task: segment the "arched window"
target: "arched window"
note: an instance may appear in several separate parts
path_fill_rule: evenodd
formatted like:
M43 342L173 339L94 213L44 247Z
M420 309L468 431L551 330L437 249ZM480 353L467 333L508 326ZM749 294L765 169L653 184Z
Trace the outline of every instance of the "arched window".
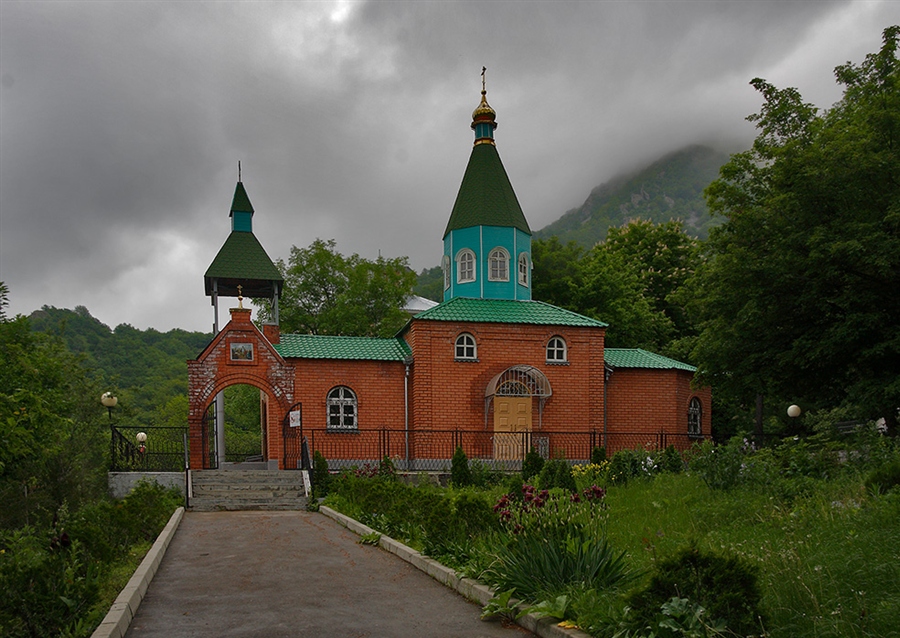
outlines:
M475 255L470 249L463 249L458 253L456 258L457 264L457 283L463 283L475 281Z
M490 281L509 281L509 255L507 251L501 247L497 247L492 250L489 255L489 275L488 277Z
M550 339L547 345L546 352L546 359L548 363L563 363L567 362L567 348L565 340L561 337L556 336Z
M462 333L457 338L455 342L455 359L460 360L475 360L477 356L476 342L473 336L467 333Z
M354 430L358 428L357 419L357 399L355 394L350 388L343 386L339 386L332 389L327 396L328 417L327 424L327 429L338 430Z
M518 282L520 285L527 286L528 284L529 265L527 253L522 252L519 256L518 261Z
M688 436L702 436L702 408L700 400L696 397L694 397L690 400L688 412Z
M448 255L444 255L442 260L443 282L443 286L444 290L449 289L451 284L451 274L450 259Z

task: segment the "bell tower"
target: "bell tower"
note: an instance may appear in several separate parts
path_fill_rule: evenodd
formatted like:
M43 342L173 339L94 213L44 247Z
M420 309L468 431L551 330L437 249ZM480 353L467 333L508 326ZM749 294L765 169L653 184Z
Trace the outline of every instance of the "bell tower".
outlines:
M516 300L531 300L531 232L496 148L493 131L497 128L495 111L486 100L485 71L483 67L481 101L473 113L471 127L475 133L475 142L443 239L443 301L458 297Z

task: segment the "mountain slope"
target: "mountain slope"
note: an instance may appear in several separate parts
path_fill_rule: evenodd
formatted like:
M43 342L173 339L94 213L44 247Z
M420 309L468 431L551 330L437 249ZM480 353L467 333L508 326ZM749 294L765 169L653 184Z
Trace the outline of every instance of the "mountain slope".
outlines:
M658 223L681 218L687 232L705 240L712 223L702 196L703 189L718 176L718 168L728 160L727 155L703 146L691 146L661 158L649 166L631 174L619 176L593 189L582 206L568 211L559 219L534 233L535 239L546 239L555 235L563 244L573 241L588 248L605 238L608 227L619 226L632 218L643 218Z

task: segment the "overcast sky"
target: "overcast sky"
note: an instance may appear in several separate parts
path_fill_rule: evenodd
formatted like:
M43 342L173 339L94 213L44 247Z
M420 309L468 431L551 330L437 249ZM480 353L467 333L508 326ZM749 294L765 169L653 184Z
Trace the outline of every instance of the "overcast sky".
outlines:
M28 314L44 305L69 308L82 305L111 328L123 322L139 328L210 330L213 319L202 276L230 232L229 209L241 160L245 187L255 209L253 230L273 260L318 238L336 240L339 251L369 258L407 256L417 271L440 263L441 239L472 147L471 114L480 99L482 65L487 67L488 100L497 113L497 147L532 229L539 229L582 202L595 185L692 142L714 144L730 152L745 149L755 130L743 119L762 103L748 81L760 76L780 87L797 86L806 100L826 108L841 97L832 68L879 49L883 28L900 21L900 3L891 0L866 2L707 1L579 2L61 2L1 0L0 5L0 278L10 289L10 312Z

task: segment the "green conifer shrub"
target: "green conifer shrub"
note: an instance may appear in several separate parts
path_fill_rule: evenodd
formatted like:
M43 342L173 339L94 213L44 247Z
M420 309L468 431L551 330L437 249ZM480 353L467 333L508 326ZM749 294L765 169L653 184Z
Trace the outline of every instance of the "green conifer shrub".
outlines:
M536 450L534 446L532 446L525 457L522 468L522 477L523 481L527 482L534 477L540 474L545 462L543 458Z
M313 498L324 498L328 493L330 488L331 480L327 460L321 452L317 450L313 454L313 470L312 474L313 494Z
M458 488L471 485L472 479L468 462L468 458L461 446L457 446L456 450L451 460L451 482L453 486Z

